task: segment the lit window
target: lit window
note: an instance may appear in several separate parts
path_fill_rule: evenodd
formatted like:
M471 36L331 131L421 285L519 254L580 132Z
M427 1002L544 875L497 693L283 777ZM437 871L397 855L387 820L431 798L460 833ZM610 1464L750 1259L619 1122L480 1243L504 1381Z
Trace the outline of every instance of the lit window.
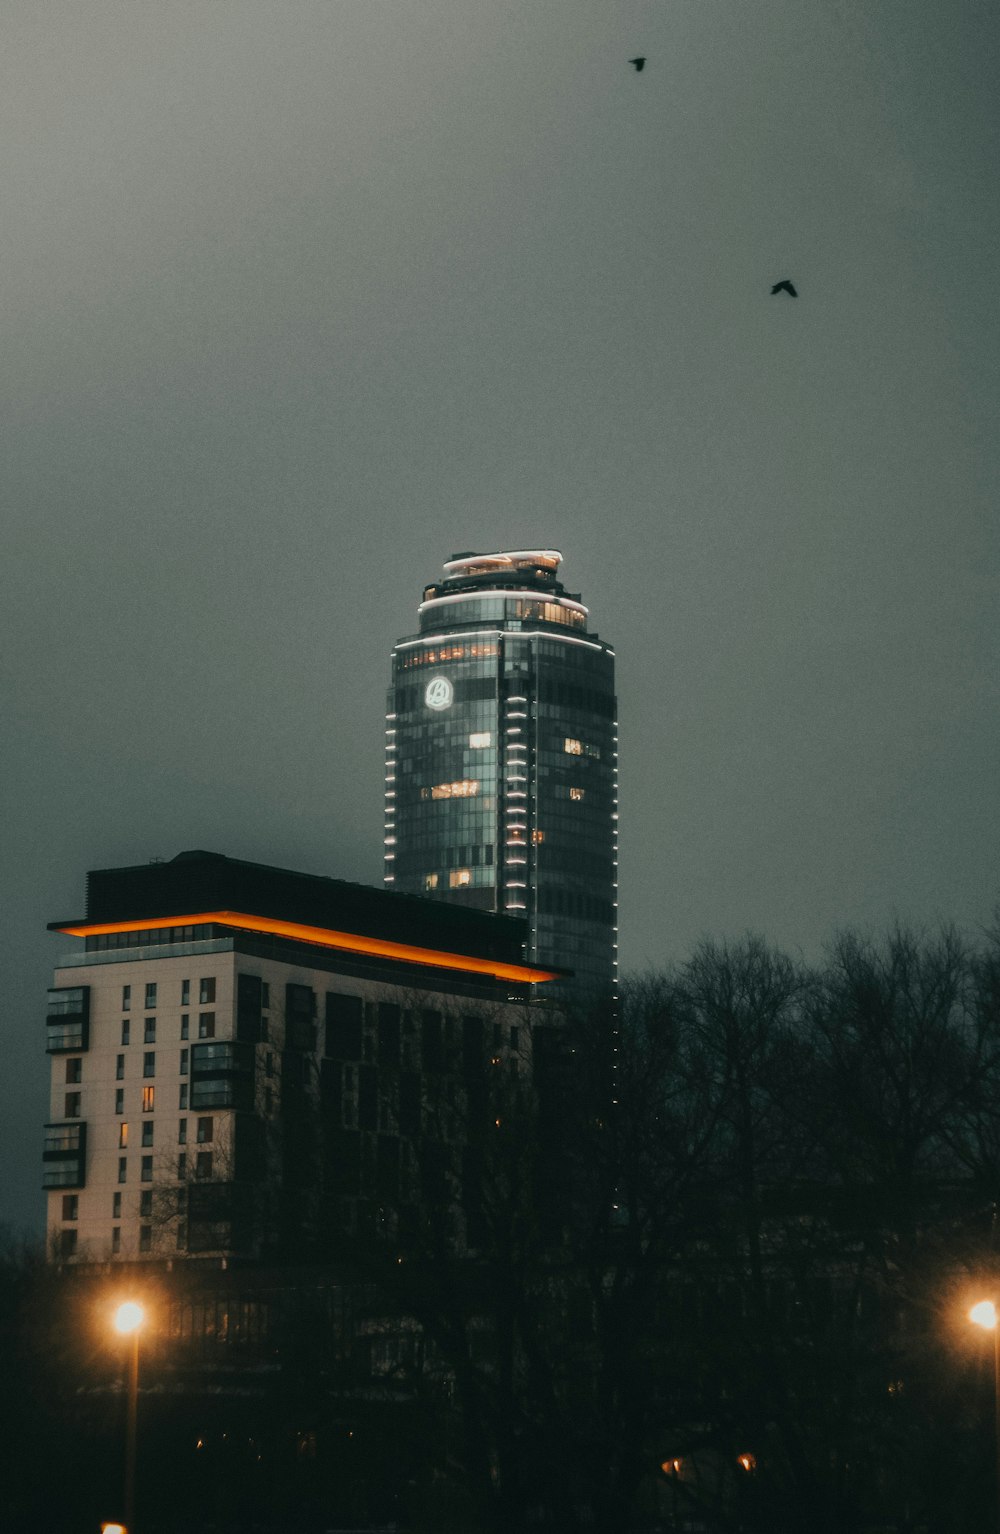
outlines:
M438 887L439 875L435 872L425 875L424 880L424 886L425 890L433 890Z
M563 749L566 754L579 755L583 755L583 749L582 742L578 739L568 737L564 739L564 745Z
M533 844L537 845L543 843L546 835L543 830L534 829L531 837Z
M471 749L481 749L490 748L492 741L491 731L471 733L469 739L469 745Z
M118 1143L120 1148L127 1148L128 1140L128 1123L124 1122L119 1125L119 1130Z
M459 868L451 871L449 875L449 887L454 888L469 886L472 879L471 870L467 868Z
M154 1111L155 1088L152 1086L147 1086L142 1088L142 1112L150 1112Z
M585 790L581 787L571 787L569 789L569 796L570 800L578 802L584 800Z
M429 788L421 788L421 797L435 800L457 798L475 797L479 794L480 784L478 780L460 780L455 782L435 784Z

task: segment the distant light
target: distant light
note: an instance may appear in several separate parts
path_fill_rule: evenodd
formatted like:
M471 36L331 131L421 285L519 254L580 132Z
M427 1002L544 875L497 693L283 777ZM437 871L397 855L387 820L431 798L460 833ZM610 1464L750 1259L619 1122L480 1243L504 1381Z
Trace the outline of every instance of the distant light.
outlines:
M974 1305L968 1313L969 1319L975 1324L987 1330L995 1330L997 1325L997 1312L993 1301L985 1300Z
M138 1330L143 1324L145 1320L145 1312L143 1307L136 1302L129 1301L122 1304L117 1308L113 1319L116 1330L123 1334L129 1334Z
M125 1525L117 1522L102 1522L101 1527L101 1534L127 1534Z

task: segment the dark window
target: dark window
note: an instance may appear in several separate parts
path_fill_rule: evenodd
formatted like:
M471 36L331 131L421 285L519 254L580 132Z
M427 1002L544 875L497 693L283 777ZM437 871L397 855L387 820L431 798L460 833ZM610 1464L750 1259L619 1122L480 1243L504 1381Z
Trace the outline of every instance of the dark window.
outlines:
M363 1026L363 1003L361 997L331 992L326 995L326 1053L328 1057L356 1061L360 1061L362 1057Z
M156 1038L156 1021L155 1017L147 1017L144 1021L144 1042L149 1043L155 1042Z
M145 987L145 1006L146 1010L151 1010L156 1008L157 1004L157 984L155 983L147 983Z
M185 1048L180 1051L179 1074L184 1075L188 1074L189 1064L189 1050Z
M141 1168L140 1175L141 1181L146 1182L152 1181L153 1173L153 1156L143 1156L141 1159Z
M67 1229L60 1232L59 1243L60 1258L68 1258L76 1255L78 1232L74 1229Z
M360 1129L373 1130L377 1128L377 1072L373 1066L360 1066L359 1073L358 1123Z
M139 1214L141 1218L148 1218L152 1216L153 1210L152 1204L153 1198L152 1190L147 1190L140 1193Z
M141 1144L145 1147L151 1147L153 1143L154 1125L153 1121L147 1121L142 1124L141 1133Z
M122 1196L120 1192L113 1193L113 1218L118 1220L121 1216L122 1210Z
M127 1157L119 1157L118 1168L118 1179L119 1183L125 1183L127 1179Z
M204 1004L214 1003L216 999L216 981L214 977L200 979L199 988L199 1003Z
M189 1091L187 1083L181 1083L179 1091L179 1110L186 1110L188 1106L188 1093Z
M124 1079L125 1073L125 1057L123 1053L116 1056L116 1079L120 1080Z
M64 1194L62 1197L62 1219L65 1221L74 1221L78 1219L78 1209L79 1199L77 1194Z
M190 1006L190 1001L191 983L189 978L181 981L181 1007Z
M209 1116L197 1118L197 1141L200 1143L207 1143L213 1141L213 1118Z
M76 1084L81 1082L82 1078L82 1059L78 1058L66 1060L66 1072L65 1079L68 1084Z
M443 1069L442 1022L441 1014L435 1011L423 1011L421 1016L422 1060L424 1071L438 1073Z
M180 1028L180 1036L183 1041L189 1038L189 1014L182 1014Z
M65 1101L64 1118L70 1118L79 1117L81 1109L81 1093L77 1092L65 1093Z
M187 1118L181 1118L178 1122L178 1144L186 1144L187 1140Z
M122 1114L124 1110L124 1089L118 1088L115 1092L115 1114Z
M400 1060L401 1019L399 1006L391 1003L378 1003L378 1060L380 1065L388 1067L398 1067Z
M112 1228L112 1240L111 1245L113 1254L120 1254L121 1246L121 1232L120 1227L116 1226Z
M128 1045L130 1042L130 1023L129 1019L123 1019L121 1026L121 1041L122 1045Z
M152 1244L152 1227L148 1225L141 1225L139 1232L139 1252L150 1252Z
M262 1010L268 1010L270 1006L270 989L268 981L261 981L261 1004Z
M179 1180L184 1180L187 1175L187 1156L185 1152L181 1152L178 1156L177 1175Z
M122 989L121 1010L126 1011L130 1009L131 1003L131 985L124 985Z
M201 1151L196 1154L196 1159L195 1174L198 1179L209 1179L212 1175L212 1152Z
M417 1138L420 1133L420 1078L415 1072L402 1072L400 1079L399 1124L400 1134L410 1138Z
M510 1049L517 1050L519 1046L519 1028L515 1025L511 1025L509 1035Z
M239 1040L249 1042L258 1042L262 1036L261 997L262 983L259 977L240 973L237 978L237 1016L236 1035Z
M198 1025L198 1039L214 1038L215 1034L215 1012L207 1012L199 1014Z
M143 1078L150 1078L155 1076L155 1052L145 1052L143 1058Z

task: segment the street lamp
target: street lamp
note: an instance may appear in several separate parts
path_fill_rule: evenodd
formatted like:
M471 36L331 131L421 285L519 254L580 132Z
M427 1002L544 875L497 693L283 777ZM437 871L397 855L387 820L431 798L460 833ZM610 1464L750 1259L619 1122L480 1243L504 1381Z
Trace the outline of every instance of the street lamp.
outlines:
M972 1306L968 1314L969 1320L985 1330L994 1332L994 1393L996 1445L995 1464L997 1480L996 1516L998 1532L1000 1530L1000 1328L996 1303L992 1300L983 1300Z
M124 1488L124 1523L127 1534L134 1534L134 1515L137 1407L139 1351L139 1335L145 1320L145 1309L135 1301L127 1301L118 1306L113 1318L114 1327L120 1334L131 1337L129 1360L126 1425L125 1479Z

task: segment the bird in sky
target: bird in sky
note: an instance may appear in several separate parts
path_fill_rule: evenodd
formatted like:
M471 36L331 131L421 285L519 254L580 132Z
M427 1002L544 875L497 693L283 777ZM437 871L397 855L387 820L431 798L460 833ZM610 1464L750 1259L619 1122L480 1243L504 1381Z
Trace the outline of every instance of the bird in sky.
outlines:
M772 296L784 291L794 298L798 296L796 288L790 280L785 279L772 286L771 291Z
M637 72L641 72L643 69L646 62L646 56L640 56L630 59L629 61L634 67Z

